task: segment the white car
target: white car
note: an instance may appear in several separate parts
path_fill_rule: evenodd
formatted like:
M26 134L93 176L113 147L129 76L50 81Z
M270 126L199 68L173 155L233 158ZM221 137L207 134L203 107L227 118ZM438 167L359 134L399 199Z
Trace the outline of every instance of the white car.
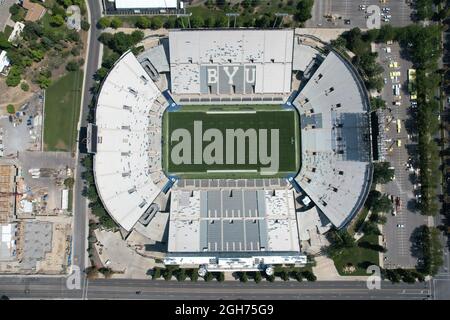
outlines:
M404 228L404 225L402 224L397 224L397 228Z

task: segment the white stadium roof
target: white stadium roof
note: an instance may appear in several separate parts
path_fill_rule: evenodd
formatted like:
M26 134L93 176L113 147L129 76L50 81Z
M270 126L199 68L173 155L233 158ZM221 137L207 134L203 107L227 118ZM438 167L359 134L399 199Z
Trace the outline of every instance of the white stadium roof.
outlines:
M370 140L368 117L368 104L362 87L352 70L343 59L331 51L292 104L300 111L301 120L302 150L302 168L295 180L317 206L337 228L344 226L353 215L358 211L365 200L370 183L371 176L370 153Z
M132 53L126 53L118 61L105 79L98 98L96 114L96 124L98 128L97 141L97 152L94 158L94 166L95 180L98 192L105 207L115 221L125 229L129 231L158 195L162 187L167 181L161 167L161 120L165 106L159 90L146 73L136 58Z
M164 8L177 8L177 0L115 0L115 3L116 9L143 9Z

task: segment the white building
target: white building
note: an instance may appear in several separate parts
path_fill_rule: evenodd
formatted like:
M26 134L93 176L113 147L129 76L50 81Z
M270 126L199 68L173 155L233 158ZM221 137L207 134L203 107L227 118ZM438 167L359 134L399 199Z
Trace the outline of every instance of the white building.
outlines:
M0 224L0 261L9 261L15 259L16 255L16 242L15 238L16 230L16 224Z
M177 0L115 0L115 5L116 9L120 10L123 9L147 9L170 8L177 8Z
M10 66L10 61L7 56L7 52L5 51L1 51L0 56L0 73L2 73L4 72L6 68Z
M194 191L176 189L172 191L167 258L163 261L167 264L188 265L203 265L208 271L264 270L270 264L291 264L304 265L306 261L306 256L300 253L300 249L294 199L292 190L250 190L228 189Z
M118 60L104 81L97 102L95 136L90 143L95 151L94 163L95 181L99 195L105 207L111 216L123 229L130 231L138 220L146 211L168 181L162 170L161 163L161 137L162 115L167 105L159 90L132 53L128 52Z
M11 43L16 41L19 40L20 34L22 33L25 26L26 25L20 22L16 22L14 26L13 30L10 35L8 39L8 42L12 42Z

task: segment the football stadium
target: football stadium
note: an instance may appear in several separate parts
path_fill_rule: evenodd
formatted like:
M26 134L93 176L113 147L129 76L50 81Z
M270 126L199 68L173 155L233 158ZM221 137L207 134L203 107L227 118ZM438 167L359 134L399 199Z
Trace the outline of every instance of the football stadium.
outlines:
M328 44L292 29L272 29L268 30L238 29L210 30L172 30L155 45L136 56L130 51L121 56L104 80L97 101L95 120L88 128L88 151L94 155L94 173L97 190L105 208L120 228L124 239L138 234L149 244L162 244L165 265L200 266L200 272L214 271L259 270L273 272L273 265L283 264L306 265L308 253L317 253L325 243L324 234L331 228L344 228L361 209L368 194L372 178L371 132L369 117L369 100L362 80L350 62Z

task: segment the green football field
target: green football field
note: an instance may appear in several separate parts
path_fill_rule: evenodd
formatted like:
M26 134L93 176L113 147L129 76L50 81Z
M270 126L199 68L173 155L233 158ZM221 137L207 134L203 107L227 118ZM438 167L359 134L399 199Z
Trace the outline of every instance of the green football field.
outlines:
M291 173L297 172L300 164L299 122L297 113L292 110L286 110L279 106L255 106L217 106L213 107L197 106L183 106L179 111L165 112L163 122L163 167L167 174L174 175L184 178L250 178L283 177ZM222 155L208 148L212 142L216 142L216 138L204 139L203 135L207 129L217 129L223 142L221 149ZM262 157L266 155L270 158L265 162L261 157L261 129L266 129L268 141L262 145L267 146L267 150ZM185 129L184 133L189 133L189 138L186 142L181 138L173 140L175 129ZM241 133L256 132L256 140L241 134L241 139L229 133L242 128ZM220 159L211 164L206 164L204 158L207 150ZM195 148L194 141L201 142L200 162L194 159ZM181 154L190 161L177 164L173 154ZM238 148L242 150L242 146L245 152L245 161L239 162L237 158ZM194 132L194 123L201 124L201 131ZM278 145L278 153L271 149L272 141ZM250 159L249 150L257 150L252 158L254 163ZM191 148L180 150L181 143ZM278 141L276 135L271 129L278 129ZM234 146L234 158L232 159L230 151ZM264 168L269 171L264 173ZM271 170L276 167L276 171ZM277 166L272 165L276 162Z

